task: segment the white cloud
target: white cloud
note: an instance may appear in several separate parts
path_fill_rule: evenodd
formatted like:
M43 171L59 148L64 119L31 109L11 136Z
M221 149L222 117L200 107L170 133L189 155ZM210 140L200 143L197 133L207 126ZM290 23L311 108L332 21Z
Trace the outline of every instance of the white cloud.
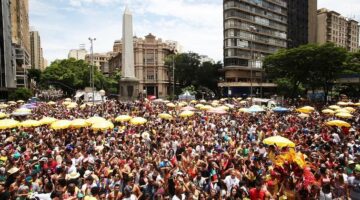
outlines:
M318 8L325 8L336 11L337 12L346 17L354 18L358 20L360 20L360 13L359 15L360 7L360 1L358 0L318 0Z

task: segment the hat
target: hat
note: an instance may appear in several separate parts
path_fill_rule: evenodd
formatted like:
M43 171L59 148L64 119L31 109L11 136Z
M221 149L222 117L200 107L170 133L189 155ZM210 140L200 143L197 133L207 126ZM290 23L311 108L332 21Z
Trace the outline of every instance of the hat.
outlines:
M32 159L33 161L37 161L38 159L35 155Z
M74 171L72 172L71 173L66 175L66 178L67 180L76 179L80 177L80 174L78 172Z
M19 170L20 169L16 167L12 167L9 171L8 169L8 173L11 175L17 173Z
M21 157L21 154L19 152L15 152L12 157L15 159L17 159Z
M85 179L89 177L91 175L92 175L93 172L89 170L86 170L83 176L84 176Z

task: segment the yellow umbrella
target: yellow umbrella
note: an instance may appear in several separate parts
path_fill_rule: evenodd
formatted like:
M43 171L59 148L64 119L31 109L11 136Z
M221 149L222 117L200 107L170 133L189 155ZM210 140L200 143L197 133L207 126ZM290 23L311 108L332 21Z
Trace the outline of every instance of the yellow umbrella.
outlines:
M216 107L220 104L217 102L213 102L212 101L211 106Z
M27 120L22 122L21 121L20 126L23 127L27 128L32 127L37 127L43 125L39 122L41 121L31 120Z
M242 104L246 104L248 102L244 100L243 100L238 103Z
M298 115L298 117L303 118L308 118L310 116L308 114L302 113Z
M57 121L52 123L50 127L52 129L57 130L61 130L69 128L71 124L71 121L69 120L59 120Z
M65 101L71 101L71 99L70 98L66 98Z
M341 113L338 113L334 116L341 118L351 118L354 116L349 113L343 112L339 112Z
M179 116L184 118L193 116L194 114L194 112L192 111L183 111L183 112L179 114Z
M206 103L206 100L202 99L201 101L200 99L200 103Z
M4 120L0 120L0 130L9 129L18 127L19 123L20 124L18 121L11 119L2 119Z
M132 119L131 118L130 123L133 125L142 125L148 122L147 121L145 118L140 117L136 117Z
M166 113L162 113L158 115L159 118L168 120L172 120L173 118L170 114Z
M0 119L7 117L8 115L2 112L0 112Z
M357 106L360 106L360 102L356 103L353 105Z
M197 100L191 100L190 103L195 104L197 103Z
M56 105L56 102L52 101L50 101L46 104L51 105Z
M69 101L65 101L61 104L66 106L71 104L71 102Z
M67 105L68 110L69 109L76 108L78 104L74 102L73 102Z
M248 112L248 108L241 108L240 107L239 112L242 112L247 113Z
M352 113L352 112L356 112L354 111L357 110L352 107L347 107L343 108L345 109Z
M98 122L105 121L106 121L106 119L101 117L96 116L89 118L85 121L90 124L94 124Z
M350 113L350 111L344 108L339 109L335 110L336 113Z
M176 107L175 106L175 104L173 103L167 103L166 106L172 108Z
M325 123L326 125L331 126L346 127L350 127L352 126L348 123L344 121L340 120L331 120L333 121L329 121Z
M8 101L7 103L11 105L13 105L17 103L14 101Z
M228 106L223 105L218 107L215 109L219 109L227 111L230 109Z
M201 104L197 104L196 103L195 108L200 109L205 105Z
M337 105L332 105L330 106L329 107L329 108L334 110L341 109L341 107Z
M20 100L18 100L17 103L24 103L26 101Z
M278 136L271 136L273 137L269 137L263 140L263 143L269 145L275 145L279 147L295 147L295 143L288 139L284 137Z
M88 127L90 124L85 121L87 120L83 119L75 119L71 121L70 127L73 128L79 128Z
M101 131L99 130L103 131L107 130L112 129L114 128L114 124L112 122L108 121L103 121L95 123L91 126L92 129L96 131Z
M213 108L213 107L209 105L206 105L200 108L202 110L209 110Z
M337 102L337 105L343 106L347 106L348 104L348 103L340 101L341 102Z
M127 122L131 120L133 118L131 116L125 115L121 115L115 118L116 123L117 122Z
M336 112L330 109L325 109L321 111L323 112L321 113L328 114L333 114Z
M39 122L43 125L48 125L53 123L54 122L58 120L52 117L43 117Z
M303 113L310 113L314 111L315 110L314 107L308 106L303 106L305 107L298 108L297 111Z
M1 103L3 104L0 104L0 109L6 108L10 105L5 104Z
M22 116L29 115L31 114L31 110L26 108L21 108L16 110L11 114L17 116Z
M185 103L187 102L182 102L178 103L179 108L180 107L183 107L189 104Z
M82 109L83 109L87 106L91 107L92 106L94 105L91 103L86 103L84 104L83 104L79 107Z
M352 102L347 102L347 105L349 106L353 106L356 105Z

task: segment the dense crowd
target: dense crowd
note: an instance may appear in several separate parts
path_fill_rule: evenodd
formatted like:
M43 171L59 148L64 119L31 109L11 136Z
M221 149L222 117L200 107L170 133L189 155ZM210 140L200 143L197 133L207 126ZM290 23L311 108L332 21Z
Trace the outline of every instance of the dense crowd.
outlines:
M337 118L332 115L325 115L320 112L326 105L318 107L305 118L298 117L298 112L294 111L278 113L271 111L248 113L239 112L239 108L243 106L236 100L224 100L223 104L227 103L233 106L226 114L212 114L200 110L193 116L186 118L178 117L181 109L168 107L165 103L146 101L126 102L110 101L94 106L78 107L70 109L58 102L54 105L39 102L30 115L15 118L19 120L30 119L39 120L45 116L70 120L80 118L84 119L97 115L113 121L119 115L141 116L149 120L143 125L132 125L127 122L115 123L115 128L104 131L94 131L90 128L54 130L47 126L7 129L1 131L0 156L0 199L35 199L46 200L50 199L69 200L83 199L88 200L102 199L119 200L159 200L163 199L182 200L212 199L216 200L301 199L347 199L360 200L360 112L356 106L353 118L344 120L350 123L351 127L326 126L324 122ZM296 147L269 145L263 144L263 139L276 135L280 135L294 142ZM160 119L158 115L165 112L175 116L173 120ZM8 113L21 105L14 105L2 110Z

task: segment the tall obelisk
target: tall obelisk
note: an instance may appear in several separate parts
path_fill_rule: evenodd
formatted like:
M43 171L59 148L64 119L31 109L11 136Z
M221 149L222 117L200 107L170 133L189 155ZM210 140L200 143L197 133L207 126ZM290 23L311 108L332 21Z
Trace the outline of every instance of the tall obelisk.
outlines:
M133 33L132 14L127 6L123 15L123 20L122 51L122 77L120 81L120 98L123 100L130 100L135 99L138 95L139 91L138 87L139 81L135 76L134 56Z

